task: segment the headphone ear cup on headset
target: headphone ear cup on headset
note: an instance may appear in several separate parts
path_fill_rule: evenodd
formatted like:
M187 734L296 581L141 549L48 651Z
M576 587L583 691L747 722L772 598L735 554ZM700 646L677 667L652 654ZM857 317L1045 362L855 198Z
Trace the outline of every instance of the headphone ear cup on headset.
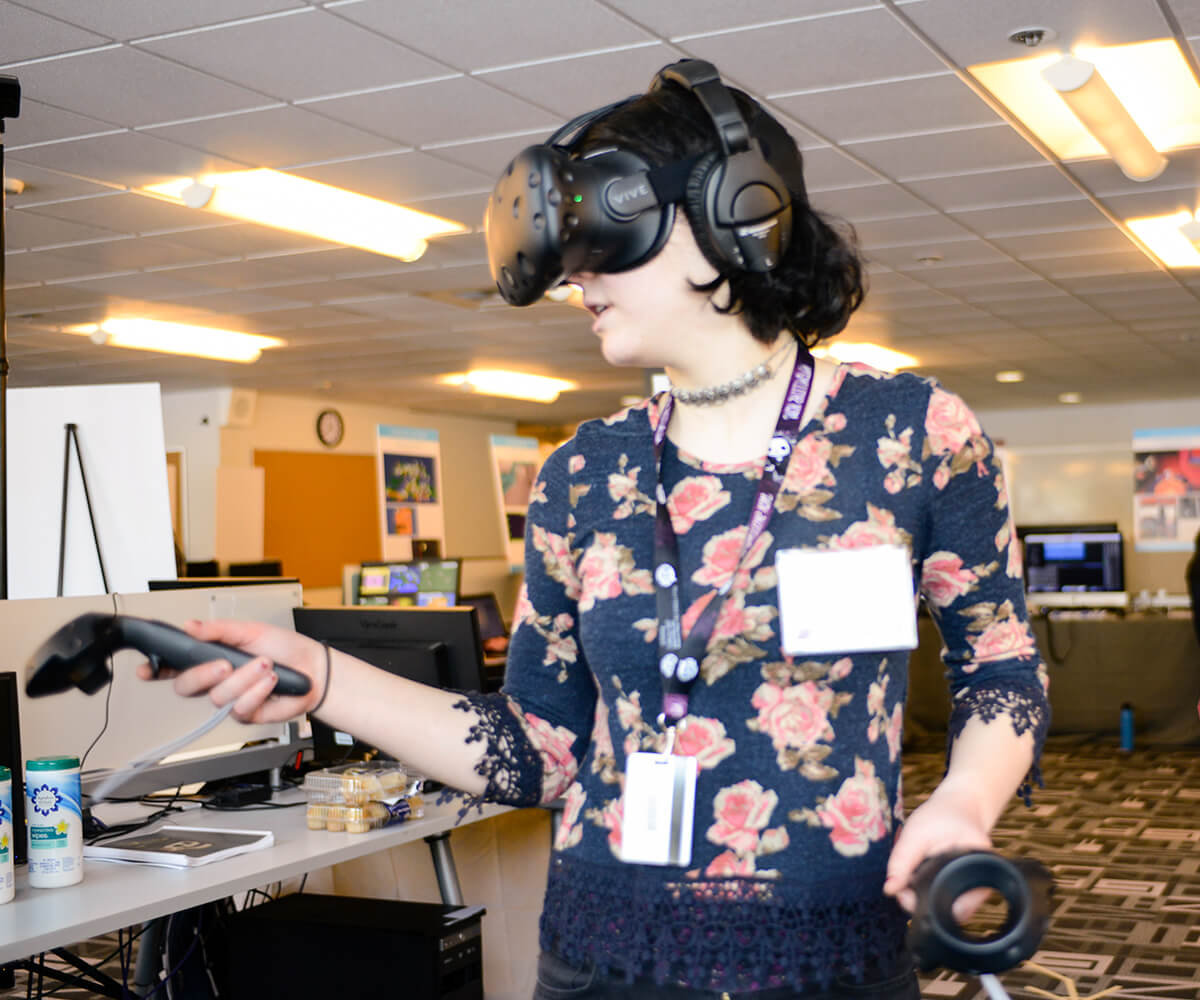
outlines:
M736 270L763 273L777 266L790 243L792 224L791 198L785 183L754 146L749 151L727 157L715 151L705 155L696 164L688 178L685 190L685 211L698 245L709 261L721 271Z
M687 179L683 203L684 211L695 241L707 260L720 271L724 272L732 264L727 247L720 247L714 235L706 209L707 187L713 169L721 159L719 152L710 152L697 161Z

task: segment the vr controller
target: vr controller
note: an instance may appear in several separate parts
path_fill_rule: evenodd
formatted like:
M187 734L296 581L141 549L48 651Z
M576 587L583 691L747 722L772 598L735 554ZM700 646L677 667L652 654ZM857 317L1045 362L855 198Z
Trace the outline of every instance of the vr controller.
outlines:
M107 660L114 652L133 648L146 656L155 674L165 667L180 671L213 660L227 660L236 668L250 661L253 656L241 650L217 642L203 642L164 622L131 616L101 613L85 613L64 625L39 647L26 666L26 694L31 697L42 697L76 688L92 695L110 682L112 676ZM305 675L287 666L276 664L274 669L277 676L276 694L300 695L310 691L310 681Z
M939 966L977 976L990 975L1010 969L1035 954L1048 925L1050 899L1053 886L1052 876L1041 863L1029 858L1008 859L989 851L946 853L929 858L917 868L911 883L918 900L908 931L908 944L919 969L925 972ZM994 934L979 936L966 935L953 914L952 905L962 894L977 888L995 889L1004 897L1008 910L1005 922Z

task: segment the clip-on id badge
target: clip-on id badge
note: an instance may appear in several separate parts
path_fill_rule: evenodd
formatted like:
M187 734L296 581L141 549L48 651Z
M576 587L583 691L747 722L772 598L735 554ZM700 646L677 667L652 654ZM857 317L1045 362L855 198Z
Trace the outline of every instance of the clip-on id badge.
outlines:
M698 771L697 759L693 756L682 756L669 753L636 752L627 757L625 776L621 856L623 861L642 864L686 866L690 864L696 782Z

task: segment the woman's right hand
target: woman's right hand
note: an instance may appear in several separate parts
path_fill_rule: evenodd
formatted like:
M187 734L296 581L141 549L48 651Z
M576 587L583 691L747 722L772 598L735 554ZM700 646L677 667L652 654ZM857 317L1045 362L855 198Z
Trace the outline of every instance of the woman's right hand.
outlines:
M215 641L244 650L256 657L235 670L228 661L216 660L179 671L161 669L158 678L173 677L175 691L186 698L206 694L217 707L233 703L233 717L247 723L269 723L286 721L308 712L321 701L326 681L324 646L314 640L292 631L263 623L228 620L189 621L181 627L192 637L207 642ZM273 695L276 678L273 667L275 663L284 664L307 676L311 683L310 691L300 696ZM145 680L155 678L151 666L147 663L137 667L138 676Z

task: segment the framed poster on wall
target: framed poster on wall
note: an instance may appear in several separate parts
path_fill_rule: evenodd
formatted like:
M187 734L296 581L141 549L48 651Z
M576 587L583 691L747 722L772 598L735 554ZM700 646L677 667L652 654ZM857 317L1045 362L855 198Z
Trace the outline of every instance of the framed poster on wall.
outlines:
M1200 528L1200 426L1135 431L1133 442L1133 497L1134 538L1137 551L1191 551Z
M531 495L541 463L542 456L536 438L492 434L491 441L496 488L510 566L521 568L524 564L524 536L526 515Z
M384 559L406 560L413 558L412 541L418 530L422 539L437 539L445 545L440 443L436 429L378 425L378 464L381 514L381 546Z

